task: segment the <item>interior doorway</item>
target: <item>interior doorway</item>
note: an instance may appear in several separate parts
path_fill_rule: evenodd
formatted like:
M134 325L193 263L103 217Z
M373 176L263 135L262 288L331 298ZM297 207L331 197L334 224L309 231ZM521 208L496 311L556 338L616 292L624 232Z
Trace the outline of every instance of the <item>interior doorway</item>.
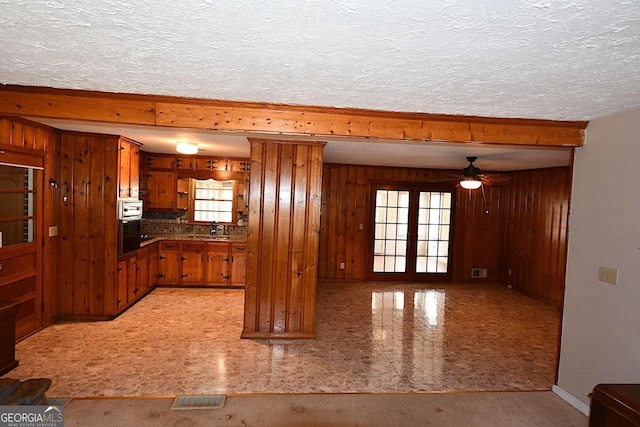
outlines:
M452 225L454 199L452 190L412 184L373 184L371 195L373 206L371 220L371 233L368 280L445 281L449 281L451 277Z

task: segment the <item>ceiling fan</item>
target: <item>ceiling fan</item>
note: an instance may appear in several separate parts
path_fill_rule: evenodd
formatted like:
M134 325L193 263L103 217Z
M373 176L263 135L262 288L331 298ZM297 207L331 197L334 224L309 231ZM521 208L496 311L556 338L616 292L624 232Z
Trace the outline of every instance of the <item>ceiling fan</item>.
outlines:
M471 190L480 188L482 185L493 186L503 186L509 184L511 177L507 175L495 174L481 174L479 169L473 163L478 159L474 156L466 157L470 164L462 170L462 175L449 175L459 181L459 184L462 188Z

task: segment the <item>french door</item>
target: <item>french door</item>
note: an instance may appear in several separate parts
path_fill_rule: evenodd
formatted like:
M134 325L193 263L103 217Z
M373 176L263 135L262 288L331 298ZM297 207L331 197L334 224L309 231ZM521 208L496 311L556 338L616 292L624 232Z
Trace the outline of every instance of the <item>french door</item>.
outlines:
M454 198L451 190L417 185L395 185L373 184L372 189L371 245L368 280L446 281L450 280L451 274L450 262L453 202Z

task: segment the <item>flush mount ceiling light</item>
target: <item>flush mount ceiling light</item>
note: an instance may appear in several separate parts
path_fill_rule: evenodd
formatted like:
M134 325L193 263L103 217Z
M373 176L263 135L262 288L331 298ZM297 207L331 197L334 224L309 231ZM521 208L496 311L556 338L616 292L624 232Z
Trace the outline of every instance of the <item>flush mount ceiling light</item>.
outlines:
M176 151L181 154L193 155L198 153L198 144L196 143L185 141L179 141L176 145Z

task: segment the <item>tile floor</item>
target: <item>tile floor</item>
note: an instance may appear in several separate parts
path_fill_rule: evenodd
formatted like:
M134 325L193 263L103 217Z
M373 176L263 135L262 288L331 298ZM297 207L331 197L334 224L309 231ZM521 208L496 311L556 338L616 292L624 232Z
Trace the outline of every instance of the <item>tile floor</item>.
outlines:
M158 288L121 316L112 322L65 323L52 326L20 342L15 350L21 365L5 376L21 379L43 377L53 379L48 397L131 396L225 393L330 393L509 390L549 390L553 384L560 317L559 311L497 285L437 285L358 283L320 283L318 289L317 340L242 340L243 290Z

